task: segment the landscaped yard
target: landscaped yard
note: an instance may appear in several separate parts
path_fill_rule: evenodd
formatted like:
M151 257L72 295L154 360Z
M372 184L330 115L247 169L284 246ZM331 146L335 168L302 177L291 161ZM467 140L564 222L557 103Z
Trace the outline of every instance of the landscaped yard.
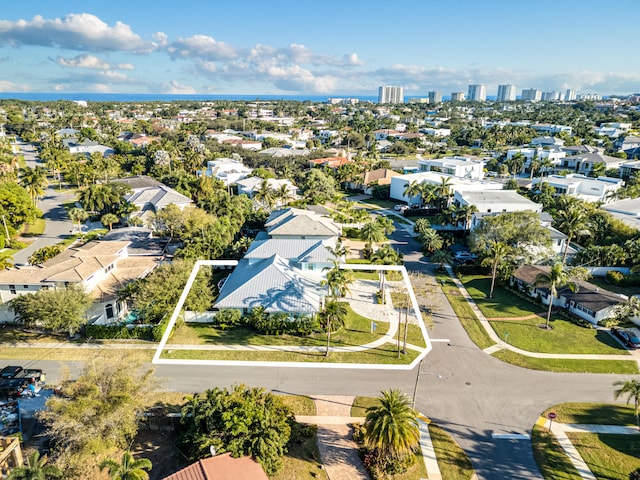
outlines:
M630 472L640 467L640 435L624 435L577 433L567 432L567 435L591 470L598 479L615 480L628 480ZM583 403L563 403L549 408L541 414L546 418L551 411L557 415L555 422L564 423L618 425L635 425L635 418L632 405ZM550 435L546 426L535 425L532 437L534 454L545 479L577 480L581 478L554 437Z
M508 350L503 349L491 354L496 358L507 363L529 369L557 372L590 373L615 374L638 374L638 364L630 357L630 361L624 360L593 360L571 359L539 358L527 356Z
M607 282L606 277L593 277L589 279L589 282L599 287L612 292L617 293L623 294L627 296L631 296L640 294L640 286L630 287L624 287L611 284Z

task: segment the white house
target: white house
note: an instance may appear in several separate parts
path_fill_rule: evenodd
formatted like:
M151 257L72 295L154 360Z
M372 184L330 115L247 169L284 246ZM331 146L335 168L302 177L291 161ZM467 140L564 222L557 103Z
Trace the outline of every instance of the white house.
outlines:
M544 183L554 187L556 195L564 194L592 202L607 202L615 192L623 186L624 180L617 178L603 177L593 178L582 175L574 174L570 174L565 176L556 175L552 175L542 178L533 178L531 189L535 190L537 185Z
M470 229L475 228L486 214L491 214L520 211L533 211L538 213L542 212L542 205L531 201L513 190L495 190L493 191L456 191L454 194L453 203L459 207L463 207L467 205L473 205L477 208L478 212L474 214L471 222Z
M453 193L460 191L483 191L498 190L502 191L503 187L502 183L485 180L475 180L467 178L462 178L442 173L432 172L420 172L396 176L391 179L390 198L408 203L418 203L420 196L409 198L404 193L405 189L413 182L424 183L428 183L438 185L445 181L449 181L450 188Z
M559 166L561 162L566 156L566 152L554 147L548 148L539 148L528 147L526 148L508 149L506 159L509 160L517 154L523 155L525 159L523 166L523 171L530 169L532 160L536 157L541 161L548 159L551 164L555 167Z
M310 239L325 240L338 237L342 234L342 229L328 217L323 216L309 210L305 210L293 208L287 208L272 212L265 224L268 236L272 238L291 239Z
M247 167L240 161L229 158L219 158L217 159L207 161L207 166L206 170L200 170L197 172L198 176L214 177L219 180L223 181L225 185L229 186L249 176L253 170Z
M582 174L588 174L596 164L604 164L607 169L619 168L628 160L603 154L599 152L589 152L591 153L577 154L563 158L558 168L563 169L569 169Z
M452 176L480 180L484 178L484 167L486 162L483 160L475 160L467 157L456 156L434 159L421 159L417 161L421 172L430 172L445 173Z
M4 303L21 295L32 293L42 289L64 288L70 285L79 285L87 292L93 293L94 303L87 315L92 320L101 323L111 323L116 321L126 313L126 305L117 299L117 292L127 283L145 276L158 265L161 256L131 255L127 252L131 241L92 241L80 247L71 247L39 266L29 266L0 271L0 301ZM0 313L4 322L13 320L13 313L6 308L1 308Z
M265 179L258 177L248 177L237 182L238 190L238 194L244 194L251 198L253 198L255 192L260 189L262 184ZM290 199L296 198L297 188L289 179L277 179L271 178L265 180L271 190L278 191L285 187L289 195Z

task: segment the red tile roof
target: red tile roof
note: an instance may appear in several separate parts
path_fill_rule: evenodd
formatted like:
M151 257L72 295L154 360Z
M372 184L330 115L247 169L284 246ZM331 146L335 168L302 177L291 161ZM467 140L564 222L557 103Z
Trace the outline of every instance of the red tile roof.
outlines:
M308 162L311 164L320 166L325 166L329 168L337 168L348 163L353 162L347 158L343 157L329 157L327 158L323 158L311 160Z
M250 457L246 456L238 458L232 458L230 452L213 457L202 459L195 463L163 479L164 480L269 480L260 464Z

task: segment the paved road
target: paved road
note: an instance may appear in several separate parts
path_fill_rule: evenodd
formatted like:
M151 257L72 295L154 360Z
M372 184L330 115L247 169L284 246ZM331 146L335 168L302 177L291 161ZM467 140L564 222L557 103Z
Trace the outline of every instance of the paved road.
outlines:
M32 253L41 248L49 245L53 245L58 243L69 235L73 227L72 223L68 218L62 204L76 197L74 192L57 192L53 187L57 185L51 185L46 189L45 194L38 204L38 208L42 210L45 221L45 229L43 234L34 238L34 241L26 248L18 252L14 256L14 264L26 264ZM35 149L31 144L20 144L22 152L25 158L27 166L31 168L42 165Z

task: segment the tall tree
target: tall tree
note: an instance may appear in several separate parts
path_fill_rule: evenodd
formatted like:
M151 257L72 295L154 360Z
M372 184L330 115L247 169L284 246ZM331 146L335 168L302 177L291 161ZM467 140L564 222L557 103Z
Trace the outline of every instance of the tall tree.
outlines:
M633 379L626 381L616 381L613 385L619 388L614 391L614 398L617 399L625 395L627 404L633 399L634 403L634 411L638 428L640 429L640 381Z
M148 480L149 476L146 470L152 470L152 462L148 459L144 458L134 459L133 455L128 451L125 451L120 462L120 463L110 459L105 460L100 463L100 470L107 470L111 480Z
M112 231L113 224L118 222L120 218L116 215L112 213L107 213L101 216L101 222L104 226L109 228L109 231Z
M253 198L258 202L263 205L263 207L270 211L276 203L277 199L277 193L271 186L268 179L263 179L258 187L253 194Z
M321 320L322 320L327 331L327 342L326 346L325 357L329 356L332 331L333 331L334 327L341 328L343 325L348 312L344 303L334 300L326 302L320 316Z
M557 298L559 288L567 286L574 291L577 287L576 281L586 279L589 275L586 269L579 267L574 268L570 270L565 269L564 264L557 261L551 268L549 273L540 273L535 280L534 285L539 286L543 286L549 289L549 303L545 327L548 330L554 298Z
M417 197L420 196L420 207L423 203L422 195L421 197L422 191L422 184L419 182L414 180L406 185L403 191L403 196L406 196L408 198L407 203L411 205L416 196Z
M487 256L482 261L482 266L490 266L492 274L492 280L489 294L489 298L493 298L493 294L495 285L495 282L499 269L504 262L508 260L511 253L511 248L507 245L501 242L491 241Z
M419 444L420 432L415 410L411 406L411 400L397 388L382 392L382 397L378 399L379 404L368 408L364 425L365 429L365 445L370 448L376 450L384 459L397 460L413 453Z
M82 223L90 216L83 208L77 207L72 208L67 211L69 217L73 223L77 224L78 232L82 232Z
M377 265L397 265L402 263L403 255L388 244L385 244L372 254L371 259L371 263ZM385 289L386 279L386 270L379 270L380 282L380 291L382 295L382 299L383 303L386 303Z
M451 253L447 250L437 249L431 254L430 258L431 262L438 264L438 270L443 272L445 263L451 263L453 259L452 258Z
M31 168L27 167L20 170L20 185L25 188L35 205L42 196L43 196L47 185L46 170L41 167Z
M566 263L570 242L577 237L590 234L588 227L588 224L586 211L581 204L575 203L567 203L563 210L558 211L557 219L558 221L558 228L567 235L566 245L562 257L562 264Z

